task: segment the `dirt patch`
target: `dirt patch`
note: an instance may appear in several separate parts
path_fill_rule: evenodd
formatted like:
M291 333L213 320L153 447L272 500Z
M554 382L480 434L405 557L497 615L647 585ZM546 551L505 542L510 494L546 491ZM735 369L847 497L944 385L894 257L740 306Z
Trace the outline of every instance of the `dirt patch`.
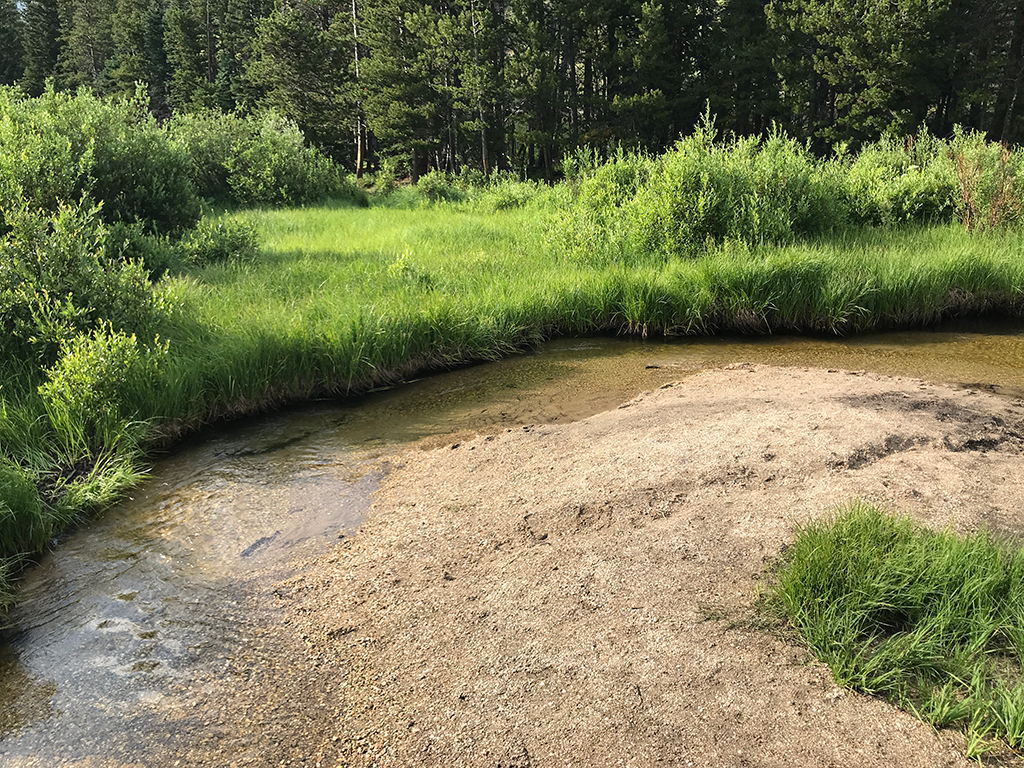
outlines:
M910 514L927 525L969 531L983 525L1012 534L1022 530L1024 404L985 393L860 373L738 366L704 372L577 424L527 427L400 456L362 532L282 586L279 596L291 606L289 622L306 647L307 708L320 712L317 758L325 766L597 766L601 765L914 766L966 765L960 735L935 732L884 702L839 690L784 629L767 622L754 607L765 573L791 539L795 527L856 496Z

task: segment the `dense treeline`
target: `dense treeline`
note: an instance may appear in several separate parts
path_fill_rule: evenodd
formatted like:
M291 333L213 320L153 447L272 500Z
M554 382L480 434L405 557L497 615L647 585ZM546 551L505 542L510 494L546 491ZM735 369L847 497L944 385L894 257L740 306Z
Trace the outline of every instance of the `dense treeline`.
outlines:
M601 0L585 4L570 0L99 0L0 0L0 80L38 96L50 77L58 90L87 86L100 95L133 93L137 82L148 83L149 110L159 119L209 108L250 113L266 107L296 122L312 141L354 171L389 158L416 177L428 170L509 169L549 179L560 173L562 160L580 145L604 149L612 142L659 152L695 124L707 102L718 117L718 127L741 135L764 134L774 122L822 152L854 148L887 132L907 136L924 127L937 136L949 136L955 124L984 132L990 140L1016 143L1024 136L1024 3L1019 0L770 0Z

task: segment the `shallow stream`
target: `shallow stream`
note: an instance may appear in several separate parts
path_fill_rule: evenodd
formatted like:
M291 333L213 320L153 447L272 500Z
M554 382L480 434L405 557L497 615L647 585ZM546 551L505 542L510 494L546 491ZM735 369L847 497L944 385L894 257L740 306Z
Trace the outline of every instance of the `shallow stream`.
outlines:
M412 444L428 447L459 439L458 434L500 430L518 424L573 421L613 407L636 394L708 367L743 362L864 370L954 383L1024 397L1024 328L965 326L940 330L831 340L784 337L656 342L616 339L561 340L522 356L439 375L343 403L323 402L213 430L155 462L151 477L126 500L80 529L65 535L24 579L22 596L0 641L0 764L7 766L116 765L174 765L174 755L190 754L200 765L193 744L217 739L206 719L186 716L201 680L236 675L254 635L277 631L280 608L266 597L272 584L295 572L297 558L316 556L357 529L386 466L385 457Z

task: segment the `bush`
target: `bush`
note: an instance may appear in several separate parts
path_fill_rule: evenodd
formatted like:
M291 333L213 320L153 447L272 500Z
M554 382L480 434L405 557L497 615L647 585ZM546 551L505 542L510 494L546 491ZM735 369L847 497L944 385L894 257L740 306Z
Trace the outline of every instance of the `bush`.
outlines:
M798 235L813 235L826 231L844 218L839 189L835 188L806 148L778 133L763 141L756 138L735 139L716 145L713 132L705 126L681 141L658 162L650 178L623 207L626 235L634 248L671 255L695 254L707 241L718 243L728 238L750 242L788 242Z
M132 402L138 402L146 391L156 383L159 363L167 354L168 346L157 343L148 348L141 346L136 337L104 325L87 334L75 336L63 344L59 359L46 373L46 380L38 390L55 431L62 439L70 455L95 455L115 447L129 429L138 412Z
M244 117L212 110L176 117L168 124L173 143L192 158L192 179L201 195L212 201L234 206L269 205L298 205L333 199L345 200L357 205L368 205L368 198L319 150L306 146L303 134L295 123L270 112Z
M105 104L105 118L96 128L91 174L95 180L90 190L93 198L103 202L103 218L109 222L139 223L150 233L177 236L197 222L201 214L200 200L193 185L189 158L181 149L171 143L165 131L159 127L141 99L137 98L118 103Z
M968 230L991 228L1014 224L1024 218L1024 181L1021 177L1021 171L1024 166L1024 153L1019 149L1012 151L1000 144L987 142L982 134L957 130L948 152L955 170L957 186L954 204L958 218Z
M950 220L953 214L956 179L946 144L923 131L916 136L903 141L889 136L866 146L849 162L839 160L848 196L851 221L861 224L887 226L918 222L924 223Z
M50 215L22 207L8 212L9 230L0 243L0 353L5 358L16 358L47 366L55 360L61 347L77 335L104 325L129 332L142 332L148 329L155 315L154 298L145 269L140 262L109 259L106 246L107 229L98 219L97 208L61 204L55 214Z
M448 202L457 202L465 199L465 193L444 173L436 170L427 173L420 177L416 186L417 192L426 200L431 203Z
M133 262L142 264L151 280L155 280L170 272L179 270L182 265L181 248L167 236L148 234L139 223L129 224L118 222L109 226L105 246L106 259L110 264Z
M673 150L656 159L618 152L613 158L592 170L574 170L578 177L576 198L565 226L564 237L569 254L581 259L629 259L634 255L689 256L702 252L706 245L730 239L746 242L787 242L798 236L816 235L844 222L847 214L842 185L805 147L777 132L765 139L747 138L718 142L709 117L691 135L679 141ZM586 156L576 164L585 168Z
M24 98L12 89L0 89L0 210L22 205L56 212L60 203L85 198L101 205L99 216L106 222L140 223L150 233L178 234L198 221L200 206L191 181L187 156L169 142L166 134L147 111L142 96L114 101L100 100L84 89L75 94L57 93L50 89L37 99Z
M254 226L250 223L228 219L221 219L212 222L204 220L181 241L181 248L185 261L190 265L200 267L229 261L240 262L251 262L257 258L259 246L258 237Z

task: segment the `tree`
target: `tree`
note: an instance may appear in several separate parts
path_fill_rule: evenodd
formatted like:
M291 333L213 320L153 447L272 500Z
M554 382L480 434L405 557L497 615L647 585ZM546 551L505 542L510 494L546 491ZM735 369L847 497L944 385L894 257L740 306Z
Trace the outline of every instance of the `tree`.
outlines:
M22 44L23 32L23 22L19 8L15 0L0 0L0 84L12 85L22 76L24 69L24 56Z
M353 143L351 138L352 124L350 117L355 107L353 64L354 45L349 9L329 3L304 0L280 0L272 13L258 23L254 50L255 58L250 67L250 76L265 92L260 103L297 122L310 140L335 153L350 154Z
M58 73L62 87L71 88L86 85L99 94L110 91L111 81L107 65L113 53L112 21L114 14L115 0L67 0L65 15L61 20L61 49L58 61Z
M217 60L214 0L170 0L164 18L164 44L168 66L172 72L168 85L167 101L172 110L181 111L215 106L215 86L217 72Z
M25 7L25 32L23 40L24 56L24 72L22 80L22 87L30 96L37 96L43 93L46 80L55 74L60 48L60 20L57 0L27 0Z

